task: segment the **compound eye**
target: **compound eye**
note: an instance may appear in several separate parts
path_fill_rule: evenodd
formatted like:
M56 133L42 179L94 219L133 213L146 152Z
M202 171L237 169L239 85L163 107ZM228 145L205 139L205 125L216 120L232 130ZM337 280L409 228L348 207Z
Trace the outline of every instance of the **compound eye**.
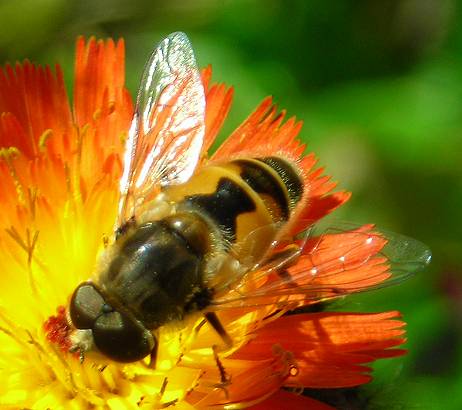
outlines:
M141 359L147 356L152 350L156 343L151 333L140 324L124 315L114 311L101 315L96 321L93 328L93 335L95 344L100 351L102 353L114 361L123 362L133 362Z
M70 314L72 322L77 329L91 329L99 315L100 316L107 306L102 296L91 283L82 283L73 293L70 304Z

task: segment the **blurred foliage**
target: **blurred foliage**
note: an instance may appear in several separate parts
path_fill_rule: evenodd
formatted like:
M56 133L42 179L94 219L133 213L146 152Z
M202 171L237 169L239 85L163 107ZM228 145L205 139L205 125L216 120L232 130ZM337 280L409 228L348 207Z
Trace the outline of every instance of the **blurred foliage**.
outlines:
M192 40L201 66L212 62L216 79L236 86L235 103L222 136L226 136L266 95L273 94L280 105L306 122L302 135L343 189L354 191L353 199L336 215L355 222L376 222L381 226L419 239L432 247L434 258L431 268L400 286L352 298L342 304L341 309L370 311L400 309L408 323L409 353L406 358L378 362L375 383L357 390L312 393L345 409L462 409L462 262L460 257L462 236L462 31L460 2L453 0L292 0L199 0L195 1L109 0L25 0L18 2L3 0L0 4L0 61L20 60L26 57L41 63L62 63L69 86L72 80L73 46L77 34L125 38L127 47L127 84L135 92L143 65L156 42L170 31L186 31Z

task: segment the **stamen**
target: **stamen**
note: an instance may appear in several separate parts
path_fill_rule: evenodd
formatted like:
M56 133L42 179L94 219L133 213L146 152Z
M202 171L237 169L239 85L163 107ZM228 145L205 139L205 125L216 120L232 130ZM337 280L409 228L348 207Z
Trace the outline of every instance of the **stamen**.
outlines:
M53 134L53 130L52 129L48 129L44 131L39 138L39 148L41 152L45 151L46 147L46 142L47 142L49 138L51 138Z
M28 248L24 241L23 240L14 226L9 227L11 228L6 228L5 230L10 237L27 253L28 253Z
M27 194L29 208L30 214L33 221L35 220L36 210L37 197L37 193L38 191L36 187L31 187L33 188L28 188Z
M169 378L165 377L162 384L161 388L159 392L160 399L162 398L166 390L166 388L168 384L168 379Z
M38 290L37 283L35 279L32 267L32 262L34 250L38 239L39 231L35 231L31 240L31 234L29 229L27 228L26 232L28 253L27 260L29 283L32 291L34 295L38 298Z
M16 147L9 147L7 148L0 148L0 158L6 159L5 160L16 188L18 199L20 204L24 204L25 200L24 189L21 183L15 168L11 160L17 158L21 154L20 150Z

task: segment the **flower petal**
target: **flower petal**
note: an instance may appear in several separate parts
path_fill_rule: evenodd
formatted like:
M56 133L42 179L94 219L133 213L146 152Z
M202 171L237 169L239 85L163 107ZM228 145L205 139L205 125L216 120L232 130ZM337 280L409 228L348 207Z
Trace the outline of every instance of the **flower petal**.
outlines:
M387 258L379 253L388 241L379 233L373 232L373 225L366 225L350 231L335 233L327 233L309 239L302 250L302 254L296 264L287 269L292 281L296 283L300 289L306 287L307 295L314 299L320 300L324 298L334 297L347 293L360 291L381 283L391 277Z
M335 192L335 193L328 195L315 196L311 197L299 214L297 220L292 229L293 234L296 234L304 230L308 227L313 225L317 221L321 219L342 205L350 199L351 195L349 192Z
M226 118L231 107L234 91L233 87L228 87L222 83L210 85L212 73L211 65L206 68L202 72L202 79L204 86L206 98L205 130L205 134L203 146L203 151L207 152L215 140Z
M125 78L124 63L124 43L122 39L116 43L112 40L105 41L96 41L93 37L86 44L83 38L79 38L77 42L74 95L74 120L78 127L76 139L78 157L79 175L85 180L96 181L109 170L115 172L110 176L117 180L121 172L121 160L114 160L113 154L121 156L133 113L133 104L130 96L124 85Z
M75 74L74 97L74 110L75 120L78 125L82 126L90 122L98 115L97 111L103 108L104 101L113 103L124 99L125 89L125 71L124 67L125 55L124 42L120 39L116 44L111 38L106 42L92 38L86 43L82 36L77 41Z
M219 148L212 157L213 160L229 160L237 155L255 157L262 157L283 154L294 162L302 155L305 146L297 140L296 137L301 129L302 123L295 120L295 118L291 118L283 124L283 120L285 116L285 112L277 113L276 106L273 105L272 98L267 97L259 106L231 135Z
M249 408L249 410L309 410L335 410L334 408L311 398L310 397L294 394L284 390L280 390L264 401L256 405Z
M404 354L404 350L394 348L405 342L403 336L405 332L402 328L406 325L400 320L399 312L390 312L375 314L363 314L327 312L323 313L290 315L282 317L263 327L256 332L256 338L234 355L238 358L243 359L265 360L271 353L274 345L278 344L285 350L292 352L299 372L288 378L286 385L319 388L347 387L359 385L370 381L370 368L363 365L378 358L398 356Z
M56 74L48 67L36 66L27 61L22 64L17 63L14 68L8 65L0 72L0 113L10 113L11 117L2 118L3 125L0 129L0 147L16 146L24 155L30 158L37 154L42 143L44 133L51 128L59 135L63 133L69 128L71 121L71 114L62 74L60 67L56 66ZM14 129L22 131L15 134Z

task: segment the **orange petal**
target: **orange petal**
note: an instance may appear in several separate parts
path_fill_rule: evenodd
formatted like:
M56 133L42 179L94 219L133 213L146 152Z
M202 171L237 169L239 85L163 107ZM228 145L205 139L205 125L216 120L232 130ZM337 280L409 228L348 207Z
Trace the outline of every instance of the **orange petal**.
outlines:
M399 312L388 312L376 314L364 314L325 312L324 313L292 315L282 317L263 327L256 332L256 338L234 355L240 359L252 358L262 360L270 355L274 345L279 345L285 350L292 352L299 372L288 379L286 385L320 388L346 387L359 385L370 381L370 368L363 365L379 358L398 356L404 354L404 350L394 348L405 342L403 336L405 332L402 328L405 324L399 319Z
M310 197L303 209L302 209L298 215L296 224L292 227L292 232L294 235L306 229L328 214L348 201L352 194L348 192L336 192L330 195Z
M81 37L77 40L76 51L75 82L74 87L74 110L75 120L78 125L82 126L92 121L99 114L99 110L108 109L108 105L124 102L127 92L124 87L125 79L125 52L123 40L119 40L116 44L111 38L105 42L101 40L97 41L93 36L86 44L84 39Z
M6 148L15 147L28 158L32 158L36 149L35 141L28 135L15 115L10 112L2 112L0 118L0 147Z
M237 156L263 157L273 155L282 155L296 162L303 152L304 146L296 138L301 128L301 122L297 122L294 118L290 118L287 122L283 124L283 120L285 116L285 112L277 113L277 109L272 103L271 97L267 97L256 109L230 136L219 148L212 157L213 160L225 160Z
M296 264L288 269L290 276L298 285L308 287L311 293L317 293L317 299L332 297L345 293L363 290L387 280L391 276L387 259L379 254L386 243L386 239L378 233L373 232L371 225L367 225L355 230L333 234L327 233L323 235L309 239L303 250L302 255Z
M203 147L203 151L207 152L213 143L225 120L231 107L234 90L232 87L227 87L224 83L217 84L213 84L209 87L212 74L211 66L209 66L202 71L202 79L205 91L206 99L205 130L205 134Z
M196 387L194 395L187 400L197 408L222 408L225 404L239 406L238 408L246 408L251 405L258 402L272 394L280 388L289 375L289 363L286 355L271 355L262 360L254 360L251 358L248 360L234 360L225 359L222 361L223 367L230 378L231 384L224 383L221 389L217 388L210 392L210 386L216 384L220 377L217 366L212 367L207 370L203 369L203 375Z
M249 410L313 410L335 410L334 408L311 398L306 396L297 395L284 390L280 390L264 401L256 405L249 408Z
M212 67L209 63L209 65L202 69L201 74L201 79L205 90L208 90L212 76Z
M36 66L25 60L23 64L17 63L14 68L8 65L0 72L0 113L11 113L11 116L3 119L2 129L0 137L0 146L15 146L29 158L38 153L41 137L48 129L53 129L56 134L61 136L70 128L71 122L70 110L61 70L58 65L54 74L49 67ZM13 128L22 130L22 134L16 135ZM63 144L56 141L54 143L59 145ZM12 138L14 135L14 141L8 140Z
M77 42L74 95L74 113L75 121L78 126L76 138L76 148L79 152L79 174L83 181L94 181L105 176L108 171L114 172L111 176L116 180L120 174L120 167L109 166L105 159L116 155L121 155L133 112L133 105L129 94L124 85L125 76L124 65L124 43L122 39L115 43L111 39L105 42L96 40L92 37L86 44L83 38L79 38ZM110 162L114 165L121 162L113 158Z

